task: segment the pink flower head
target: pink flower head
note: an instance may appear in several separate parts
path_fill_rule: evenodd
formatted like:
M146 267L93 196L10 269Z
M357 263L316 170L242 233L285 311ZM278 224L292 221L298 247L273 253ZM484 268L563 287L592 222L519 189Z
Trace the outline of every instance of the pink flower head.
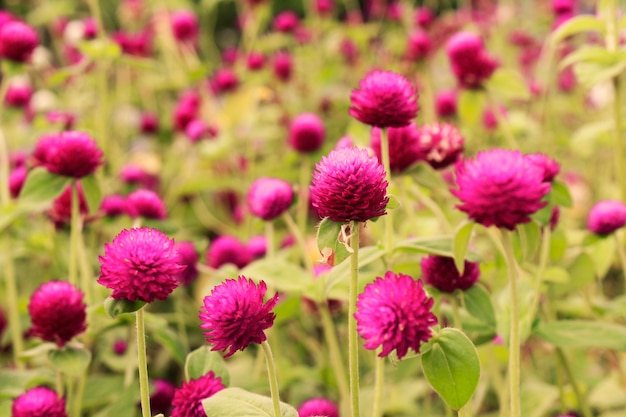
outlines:
M71 284L64 281L51 281L41 285L31 296L28 308L32 325L32 333L45 341L54 342L61 348L74 337L86 330L86 306L83 300L84 294Z
M4 310L0 306L0 337L1 339L7 327L7 321Z
M212 350L226 352L225 357L231 356L238 350L243 350L251 343L259 344L266 340L265 330L272 326L276 315L271 312L278 301L278 293L264 303L264 299L267 289L265 282L261 280L258 285L253 281L243 276L239 276L237 280L229 278L219 285L213 288L210 295L205 297L199 316L202 323L200 327L206 331L204 334L207 341L213 345Z
M435 169L443 169L456 162L458 158L462 155L464 148L464 139L456 127L449 123L434 123L421 129L420 134L419 143L425 155L423 159Z
M292 57L290 53L285 51L280 51L274 55L273 60L273 71L275 76L280 80L284 82L288 81L291 77L293 69Z
M370 157L367 151L354 147L333 150L316 165L310 189L310 196L312 205L317 211L321 217L329 217L336 222L344 222L355 221L364 222L370 219L386 214L385 210L389 199L386 195L388 183L385 179L385 170L375 157Z
M362 123L382 128L391 127L400 127L409 125L418 112L417 93L405 77L390 71L373 71L360 81L359 88L352 91L351 98L351 106L348 113Z
M551 6L552 10L555 15L572 15L576 13L577 5L577 0L552 0Z
M299 18L297 14L292 11L288 10L282 12L275 16L272 26L275 31L286 33L290 33L294 31L298 27L299 23Z
M58 228L64 225L69 225L71 221L71 208L72 196L71 185L68 185L62 193L53 201L52 206L47 212L48 215ZM76 183L78 193L79 203L79 212L80 216L87 217L89 214L89 210L83 190L80 181Z
M55 110L51 110L53 111L48 111L45 115L46 120L52 124L57 124L61 126L65 130L71 130L76 122L76 114L69 111Z
M544 182L552 182L560 170L560 165L555 160L544 154L538 153L528 154L527 157L534 163L540 167L544 170Z
M99 256L101 267L98 283L113 290L112 297L117 300L124 299L132 301L143 301L149 303L156 299L163 300L179 285L178 276L186 266L181 264L179 255L175 248L174 240L169 238L159 230L145 227L139 228L125 229L116 236L111 243L104 246L105 256Z
M422 159L423 155L419 142L420 132L416 125L412 123L407 126L398 128L388 128L387 132L389 147L390 170L397 173L404 171L415 163ZM377 128L373 128L371 132L370 144L378 160L382 160L381 151L381 130Z
M180 283L184 285L189 285L197 278L199 273L198 270L197 265L199 258L198 254L193 243L188 241L180 241L176 243L175 247L179 255L181 265L185 265L187 267L177 276Z
M149 112L146 112L141 115L140 125L140 129L142 133L147 134L151 134L156 133L159 129L159 119L157 114Z
M0 57L13 61L24 63L29 60L34 50L39 45L39 40L37 32L30 26L20 21L11 21L4 24L0 27Z
M450 191L463 202L456 207L466 213L472 220L487 227L493 225L513 231L517 225L529 222L531 215L547 204L542 198L549 192L551 185L543 181L544 175L544 170L518 151L495 149L478 153L475 159L469 159L456 164L456 182L457 188Z
M172 403L176 389L173 384L166 380L160 379L154 380L154 389L150 396L150 407L153 415L160 413L169 415L172 407Z
M224 265L229 263L233 264L239 268L245 267L251 260L251 255L245 245L234 236L221 235L210 244L206 254L206 261L209 266L216 269Z
M95 39L98 33L98 29L96 20L92 17L89 17L82 20L83 28L83 38L87 40L90 40Z
M67 417L67 413L65 409L65 399L57 395L56 391L45 387L35 387L26 391L14 399L11 410L11 417Z
M196 15L191 10L176 10L171 15L172 32L176 40L183 42L195 43L197 39L199 30L198 27L198 20Z
M182 94L179 98L174 109L173 119L174 117L174 127L178 130L184 130L189 122L195 120L200 107L200 97L198 93L194 91L189 91Z
M289 128L289 135L288 139L290 146L298 152L309 153L317 151L324 143L326 133L324 123L320 117L313 113L304 113L299 115L291 121Z
M252 71L256 71L262 69L265 64L266 56L261 52L255 51L251 51L247 58L247 68Z
M384 278L379 277L372 283L368 284L358 298L356 317L358 334L366 340L364 347L373 350L382 345L382 352L378 355L385 358L395 349L398 359L402 359L410 348L419 353L421 343L429 340L431 336L431 327L437 323L437 318L431 311L434 301L428 297L422 286L422 282L414 280L411 276L386 271Z
M210 397L225 388L220 378L215 376L214 372L211 371L198 379L192 379L187 382L183 382L181 387L175 390L172 402L173 407L171 417L205 417L206 415L201 401Z
M141 57L150 57L152 54L152 35L151 31L145 29L135 33L119 31L113 34L111 37L114 42L118 43L123 53L134 56Z
M430 255L423 258L421 262L422 273L422 277L425 283L434 287L443 292L451 293L458 289L464 291L472 287L478 280L480 275L480 271L478 263L470 262L466 260L464 263L464 273L460 275L455 265L453 258L449 257L434 255Z
M349 38L346 38L341 41L340 46L340 52L344 58L344 59L348 65L356 65L359 55L359 50L355 42Z
M622 227L626 224L626 206L623 202L615 200L603 200L594 205L588 215L587 220L587 226L590 231L599 235L606 235L611 234Z
M432 48L430 37L426 31L420 30L414 30L409 36L407 41L407 45L405 55L408 60L416 62L426 59Z
M223 50L221 54L221 58L225 65L228 66L232 66L236 63L239 56L239 50L235 47L228 47Z
M294 193L291 184L281 179L267 177L263 177L254 181L249 190L247 196L247 202L251 213L255 216L267 221L271 221L286 212L294 201Z
M167 216L167 210L163 201L155 192L145 189L141 189L135 191L128 195L126 199L127 207L127 212L132 218L141 217L147 219L164 220Z
M204 139L211 139L216 137L218 133L218 129L214 126L208 125L203 121L199 119L194 119L188 123L185 129L185 133L187 137L192 143L196 143Z
M235 90L239 84L239 80L237 75L231 68L225 67L217 70L210 81L210 87L214 94L219 94L229 92Z
M5 98L5 102L8 106L15 107L26 107L30 101L32 96L33 92L31 85L25 82L14 82L9 85Z
M335 0L315 0L314 5L315 10L318 14L323 15L329 15L334 11L335 7Z
M442 118L455 116L457 112L457 93L453 90L444 90L436 94L435 100L435 107L437 115Z
M38 152L43 152L36 157L42 157L43 164L49 172L64 176L71 177L78 179L91 174L103 163L103 153L98 147L95 141L86 133L75 131L67 131L51 136L42 136L43 146L37 145Z
M25 166L20 166L11 171L9 178L9 187L10 193L12 198L17 198L21 190L26 179L28 172Z
M337 404L328 399L324 398L313 398L306 401L300 405L297 410L298 413L298 417L315 417L319 416L328 417L339 417L339 412Z
M425 6L421 6L423 7L419 7L415 10L414 19L416 25L424 28L428 28L435 20L435 15L433 11L429 8Z
M158 176L147 171L141 167L136 165L130 164L125 165L120 173L120 176L123 182L129 185L138 185L145 188L154 190L158 187L160 180Z
M263 235L258 235L251 237L248 241L246 245L249 252L253 260L254 259L259 259L264 257L267 251L267 238Z
M490 78L492 74L498 66L498 62L485 50L482 39L477 35L471 32L460 31L450 38L446 46L446 50L454 73L460 85L466 88L473 89L480 88L485 81Z

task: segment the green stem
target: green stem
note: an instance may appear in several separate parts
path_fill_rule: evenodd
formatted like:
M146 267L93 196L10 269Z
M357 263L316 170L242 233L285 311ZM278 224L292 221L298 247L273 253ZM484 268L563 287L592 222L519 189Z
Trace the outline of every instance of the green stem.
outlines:
M80 376L78 382L78 386L77 386L75 398L73 406L73 415L77 417L81 417L82 402L84 394L85 386L85 381L88 375L84 374Z
M71 375L65 374L66 390L66 396L68 407L71 411L70 412L72 417L80 417L80 415L74 414L74 404L76 400L75 394L75 378Z
M358 286L358 265L359 243L359 222L353 221L351 224L351 236L350 240L352 252L351 257L351 267L349 297L348 331L349 345L349 375L350 383L351 413L351 417L360 417L359 406L359 381L358 348L358 337L355 318Z
M11 330L11 338L14 361L16 367L19 371L24 369L24 364L19 358L23 350L23 345L22 332L19 309L17 285L14 268L13 255L11 248L9 236L5 235L2 239L2 252L4 256L4 277L6 288L6 302L8 313L9 326Z
M451 298L453 298L451 304L452 305L453 317L454 326L458 329L462 329L462 324L460 312L459 308L461 302L458 294L456 294Z
M290 231L293 235L301 248L302 256L305 266L309 272L313 272L313 264L309 255L308 248L303 234L294 221L292 216L286 211L282 216Z
M438 204L430 197L423 192L419 184L412 185L410 188L411 195L432 212L435 216L444 229L445 233L451 233L453 230L452 226Z
M6 137L2 128L0 126L0 207L6 207L10 202L9 175L10 177L10 165L9 148ZM3 123L4 107L4 101L9 85L9 80L7 76L7 79L2 79L0 86L0 123Z
M76 286L78 281L77 277L78 241L80 238L80 228L79 195L76 181L71 183L71 218L70 241L69 266L69 283Z
M531 317L534 317L537 311L539 300L541 296L541 288L543 281L543 276L549 259L551 236L551 230L549 225L543 228L542 233L541 251L540 256L539 263L535 279L535 284L533 297L531 301L530 311Z
M381 154L382 162L385 172L385 178L388 183L388 191L391 187L391 176L390 165L389 146L387 130L388 129L380 128L381 140ZM387 212L385 219L385 248L388 255L392 249L393 221L391 212Z
M382 351L382 347L376 350L375 365L375 374L374 397L372 417L377 417L382 416L381 409L382 411L382 394L384 382L384 358L378 357L378 354Z
M94 280L93 279L91 267L89 263L89 259L87 256L84 239L82 232L83 228L82 218L79 222L79 231L77 241L77 254L81 285L82 289L85 294L85 300L87 305L90 306L93 301L92 289Z
M142 413L142 417L151 417L150 400L149 385L147 363L147 357L145 341L144 309L142 308L136 311L136 330L137 342L138 362L140 393Z
M614 233L613 235L617 247L618 255L625 281L624 282L626 285L626 251L624 247L624 240L621 238L619 233Z
M276 368L274 360L270 346L267 340L261 343L261 346L264 352L267 366L270 387L270 391L274 410L275 417L280 417L281 415L279 391L278 385L278 381L276 373Z
M560 348L556 348L556 354L559 361L569 380L573 390L578 403L578 405L584 417L592 417L593 415L588 405L584 396L583 396L571 369L571 367L562 349Z
M274 225L273 221L265 221L265 232L267 249L266 252L266 258L271 259L275 258L275 234Z
M174 295L174 301L176 310L175 314L179 336L182 344L185 349L185 351L189 351L189 341L185 319L186 295L185 288L179 288Z
M321 301L318 305L321 317L325 340L329 351L330 361L335 373L335 377L337 381L337 385L343 402L348 400L350 393L349 388L347 383L348 379L343 360L339 347L338 341L331 315L326 301Z
M64 394L63 373L58 369L56 371L55 385L55 389L59 397L63 397L65 395Z

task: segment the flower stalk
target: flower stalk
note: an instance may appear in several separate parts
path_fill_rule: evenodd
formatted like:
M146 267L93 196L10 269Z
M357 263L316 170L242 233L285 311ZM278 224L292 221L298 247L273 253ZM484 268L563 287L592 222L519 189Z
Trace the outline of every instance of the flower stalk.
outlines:
M356 325L357 325L355 315L356 311L358 279L359 233L359 222L353 221L351 224L350 246L352 251L351 258L349 300L348 330L349 344L349 377L350 381L351 417L360 417L359 406L359 385L358 352L358 337Z
M140 394L142 414L142 417L151 417L149 385L147 362L147 356L145 340L146 338L145 334L144 307L136 311L136 331L137 343L138 363Z
M281 417L280 400L278 382L276 371L276 367L274 359L272 353L271 348L267 340L264 340L261 344L265 357L266 361L271 395L274 412L275 417Z

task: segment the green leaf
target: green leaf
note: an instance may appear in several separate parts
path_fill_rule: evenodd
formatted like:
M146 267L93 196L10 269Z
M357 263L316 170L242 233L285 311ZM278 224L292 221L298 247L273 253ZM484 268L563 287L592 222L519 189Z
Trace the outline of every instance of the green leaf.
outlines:
M401 202L399 201L397 197L391 194L386 195L389 199L389 201L386 207L386 210L393 210L397 209L401 206Z
M464 125L471 126L476 126L481 119L486 105L486 95L483 91L463 89L459 95L458 108L460 118Z
M558 181L554 181L551 186L551 189L548 195L550 203L558 206L568 208L572 207L573 203L572 197L566 184L562 182Z
M29 172L19 196L19 205L23 204L28 205L46 203L50 202L62 193L71 182L71 178L50 173L44 167L38 167Z
M464 266L468 247L475 223L469 220L462 223L455 231L453 245L454 263L460 275L464 274Z
M452 328L443 328L439 334L433 337L432 347L421 355L423 369L427 380L433 388L449 406L456 410L462 408L471 398L477 386L480 375L480 364L476 349L468 337L458 329Z
M105 59L111 60L120 57L122 53L121 47L116 43L110 40L103 38L99 38L93 40L80 42L77 47L81 52L95 61L99 61Z
M251 263L242 270L241 274L257 281L263 280L270 287L278 291L290 293L300 293L311 280L312 278L311 274L306 272L302 267L298 265L281 258L276 258L270 259L266 258L262 258Z
M106 312L110 317L115 319L121 314L132 313L144 307L148 303L141 301L131 301L123 299L121 300L116 300L109 296L104 302L104 307Z
M186 358L186 350L179 337L168 325L166 320L153 314L145 314L145 324L148 331L157 342L170 353L175 360L182 366L185 362Z
M449 236L438 236L436 237L414 238L399 242L393 247L394 251L411 252L423 253L449 257L454 258L453 246L454 242L453 238ZM477 262L481 260L479 255L472 251L467 251L464 258L473 262Z
M346 259L341 263L331 268L326 279L326 286L325 290L327 295L334 286L349 276L351 259ZM362 268L367 265L380 259L386 254L386 251L377 247L370 247L360 248L359 252L358 267Z
M596 274L598 278L603 278L607 273L610 268L613 261L616 249L614 236L606 236L596 241L588 247L594 266Z
M350 255L346 247L345 243L339 240L343 224L332 221L328 216L319 223L317 234L317 241L318 249L325 259L332 257L334 265L340 264L343 261Z
M474 317L485 323L491 327L496 328L496 319L495 310L489 294L481 284L475 284L470 288L463 292L463 299L465 307L470 314Z
M524 80L520 74L510 69L504 68L498 68L492 75L487 82L487 88L494 94L500 96L505 99L518 100L526 100L530 98L530 92Z
M87 203L89 213L95 213L99 209L101 202L102 198L102 194L101 189L96 177L94 174L84 177L80 181L81 187Z
M570 150L579 156L587 158L591 157L595 152L599 143L605 138L608 138L613 130L614 123L613 120L600 120L587 123L575 130L570 139Z
M64 347L48 351L48 359L55 369L71 376L80 376L85 373L91 361L91 352L86 348L67 345Z
M28 388L33 386L49 384L54 384L55 378L55 374L50 368L40 368L28 370L6 369L0 369L0 397L14 397L19 395Z
M605 30L605 25L603 21L591 15L578 15L563 23L553 32L550 40L552 47L556 46L559 42L572 35L589 31L594 31L601 32Z
M584 253L579 254L569 267L567 268L570 278L569 286L573 289L579 289L594 281L595 277L595 266L594 261L588 254L583 252Z
M522 258L525 260L531 260L534 256L541 245L541 229L539 225L535 222L530 222L519 226L518 225L517 229L520 239L522 251Z
M583 62L594 63L604 65L613 65L619 60L619 56L615 53L607 50L605 47L597 46L583 46L573 52L568 54L559 64L559 68L563 69L568 66Z
M587 348L601 348L614 349L620 351L626 351L626 326L610 323L588 320L560 320L546 323L540 323L535 329L534 335L558 347Z
M271 398L248 392L240 388L226 388L207 398L201 401L207 416L234 417L275 417ZM281 402L280 405L281 417L299 417L296 409L289 405Z
M208 372L213 371L216 377L221 378L222 384L228 386L230 382L230 375L221 354L219 352L213 351L207 346L203 346L187 354L184 369L186 382L192 379L197 379L207 374Z

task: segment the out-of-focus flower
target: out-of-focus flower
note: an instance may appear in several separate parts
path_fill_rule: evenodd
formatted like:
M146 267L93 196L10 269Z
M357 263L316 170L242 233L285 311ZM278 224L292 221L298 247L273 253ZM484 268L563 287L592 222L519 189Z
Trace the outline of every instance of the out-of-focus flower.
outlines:
M247 201L250 211L253 215L266 221L270 221L285 213L294 201L294 193L291 184L281 179L275 178L263 177L254 181L249 190L247 196Z
M313 113L304 113L299 115L291 121L289 128L288 142L292 148L299 152L306 153L316 152L324 143L326 133L324 123L320 117Z
M59 397L55 391L46 387L35 387L26 391L14 399L11 410L11 417L67 417L67 413L65 409L65 398Z
M13 61L23 63L27 62L30 58L34 50L39 45L39 38L37 32L27 24L20 21L14 20L6 23L0 26L0 57Z
M212 371L199 378L192 379L187 382L183 382L181 388L176 389L171 403L174 407L172 411L171 417L205 417L206 414L202 405L202 401L225 388L220 378L215 376L214 372Z
M434 287L443 292L451 293L458 289L464 291L472 287L478 280L480 276L480 269L478 263L467 261L464 262L464 270L463 274L459 274L453 258L449 257L434 255L424 256L421 261L422 277L425 283Z
M595 204L590 211L587 218L587 226L590 231L599 235L608 235L623 227L626 223L626 206L623 202L615 200L604 200Z
M398 128L388 128L386 133L388 138L390 166L391 171L398 173L405 170L423 158L423 153L420 144L420 131L413 122L410 125ZM373 128L371 134L370 145L379 161L382 161L381 148L381 130L377 128Z
M327 417L339 417L339 412L337 404L330 400L326 398L313 398L306 401L299 406L297 410L298 412L298 417L316 417L320 416Z
M248 264L251 260L251 256L245 245L235 237L223 235L215 239L210 245L206 254L206 260L208 265L213 268L219 268L224 265L229 263L233 264L239 268L242 268Z
M423 153L423 159L435 169L443 169L455 163L463 153L464 147L464 139L457 128L453 125L449 123L435 123L433 124L424 126L420 129L419 144Z

